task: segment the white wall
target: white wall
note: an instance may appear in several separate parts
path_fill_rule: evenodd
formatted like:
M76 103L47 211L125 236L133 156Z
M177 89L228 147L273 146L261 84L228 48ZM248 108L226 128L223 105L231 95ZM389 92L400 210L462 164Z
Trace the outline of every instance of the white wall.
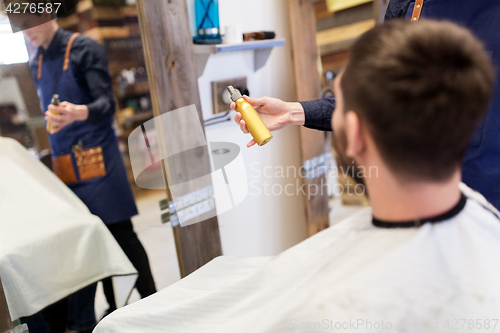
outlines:
M29 116L28 112L17 78L13 77L9 77L1 78L1 70L0 68L0 103L5 105L12 104L16 107L18 115L18 120L26 120ZM42 116L42 114L39 115Z
M266 146L247 149L245 144L251 139L240 132L239 128L233 121L223 124L207 127L207 137L209 142L222 141L237 143L241 148L246 166L250 194L244 202L232 210L219 216L219 220L224 255L274 255L292 246L306 238L306 228L304 198L300 195L257 195L257 187L267 182L270 188L274 186L275 192L289 184L289 192L295 192L297 180L292 173L284 177L266 177L257 174L266 168L267 172L275 174L281 167L294 166L297 170L301 164L298 126L290 127L274 133L274 139ZM243 32L263 31L275 31L278 38L286 38L286 46L274 49L265 67L254 73L253 51L211 55L203 76L198 79L204 119L213 116L212 107L211 82L243 76L248 77L248 87L252 97L270 96L289 101L295 101L294 78L291 51L287 0L219 0L220 22L222 27L232 24L241 24ZM194 0L187 0L193 22Z
M275 48L272 52L270 58L265 67L254 74L253 69L253 51L238 52L227 54L212 55L209 60L203 76L198 80L200 90L203 113L206 118L212 116L211 82L241 76L247 76L250 93L254 97L268 95L290 101L295 101L294 74L291 54L290 33L287 0L219 0L220 24L223 34L225 25L240 24L243 32L268 31L275 31L278 38L286 38L286 47ZM188 4L193 35L195 34L194 19L194 0L186 0Z
M241 178L246 176L248 185L248 195L241 204L229 211L218 215L222 245L224 255L258 256L275 255L296 244L306 238L306 227L303 195L296 193L298 180L292 172L283 175L279 174L280 167L295 166L296 170L301 163L297 151L299 141L295 131L287 130L275 133L273 140L265 146L259 147L245 148L249 138L241 133L238 126L233 122L226 122L222 124L206 128L208 142L231 142L239 145L245 162L245 170L241 170ZM286 188L291 195L280 193Z

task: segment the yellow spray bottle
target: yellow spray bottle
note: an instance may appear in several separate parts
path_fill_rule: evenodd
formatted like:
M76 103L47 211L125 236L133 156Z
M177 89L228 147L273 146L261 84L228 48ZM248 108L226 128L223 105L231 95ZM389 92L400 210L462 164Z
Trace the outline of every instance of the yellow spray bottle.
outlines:
M232 86L229 86L227 89L230 95L231 100L236 104L236 111L240 113L242 117L246 124L248 130L259 146L263 146L272 140L273 136L268 129L253 106L244 99L240 92Z
M51 104L55 106L58 106L60 102L59 100L59 96L58 94L54 94L52 100L51 99ZM50 133L52 130L52 124L51 122L47 122L47 131ZM49 112L56 115L57 113L58 112L54 112L50 110L49 111Z

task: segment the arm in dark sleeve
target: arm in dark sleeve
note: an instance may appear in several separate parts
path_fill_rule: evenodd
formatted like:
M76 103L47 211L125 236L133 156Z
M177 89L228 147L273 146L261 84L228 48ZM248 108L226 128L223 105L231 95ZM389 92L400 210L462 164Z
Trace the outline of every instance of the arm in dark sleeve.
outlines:
M407 12L411 2L411 0L390 0L385 16L385 21L388 21L394 19L401 18L405 18Z
M332 131L331 122L332 115L335 108L335 97L326 97L328 98L312 101L300 102L304 109L305 115L305 122L304 126L308 128L325 131Z
M93 123L97 123L102 121L107 118L112 117L115 111L115 103L112 90L112 85L108 67L108 60L104 50L98 43L87 37L82 37L80 42L73 52L78 56L79 60L74 62L80 65L75 69L78 73L78 77L82 78L83 84L92 100L87 106L89 110L89 114L86 122Z

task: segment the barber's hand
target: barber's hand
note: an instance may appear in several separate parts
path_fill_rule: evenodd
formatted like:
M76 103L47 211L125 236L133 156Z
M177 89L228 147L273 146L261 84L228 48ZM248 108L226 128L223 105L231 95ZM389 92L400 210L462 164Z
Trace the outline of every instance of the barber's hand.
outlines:
M89 111L87 105L77 105L67 102L62 102L57 106L49 105L49 110L45 112L45 120L52 123L52 128L50 134L54 134L58 132L70 124L76 121L85 121L88 117Z
M257 98L252 98L247 96L243 96L245 100L249 102L256 110L266 126L271 131L278 130L292 124L303 125L305 121L304 111L300 103L288 103L279 99L267 97ZM239 112L237 112L234 119L240 126L240 127L244 134L249 133L244 120ZM256 141L252 139L246 146L250 147L256 144ZM236 105L234 102L230 105L232 110L236 110Z

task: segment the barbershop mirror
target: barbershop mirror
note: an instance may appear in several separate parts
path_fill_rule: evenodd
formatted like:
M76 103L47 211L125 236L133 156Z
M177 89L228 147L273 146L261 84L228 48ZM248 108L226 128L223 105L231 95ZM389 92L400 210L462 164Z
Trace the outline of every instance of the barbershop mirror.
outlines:
M69 329L81 332L91 331L97 320L126 303L148 296L180 278L177 259L162 253L175 253L172 231L161 224L158 202L165 197L165 191L146 190L137 186L131 170L128 145L130 132L153 117L151 102L135 2L106 0L100 1L25 1L7 0L0 3L0 171L2 175L0 192L2 248L0 255L3 263L0 277L4 284L11 317L15 325L27 322L31 332L63 332ZM156 267L155 277L160 276L159 284L154 283L147 253L159 255L158 261L166 264ZM38 256L39 268L19 260L19 256L28 253ZM85 297L90 298L96 294L95 311L85 312ZM134 221L135 234L130 217L137 214L137 205L139 211L152 211ZM120 192L118 200L109 200L110 187ZM112 180L104 184L99 179L113 171ZM143 277L128 298L137 278L137 270ZM78 187L76 181L87 180L87 189ZM98 275L114 277L99 283ZM53 110L54 118L47 118L47 109ZM24 285L22 296L16 284ZM99 117L89 119L92 110Z

